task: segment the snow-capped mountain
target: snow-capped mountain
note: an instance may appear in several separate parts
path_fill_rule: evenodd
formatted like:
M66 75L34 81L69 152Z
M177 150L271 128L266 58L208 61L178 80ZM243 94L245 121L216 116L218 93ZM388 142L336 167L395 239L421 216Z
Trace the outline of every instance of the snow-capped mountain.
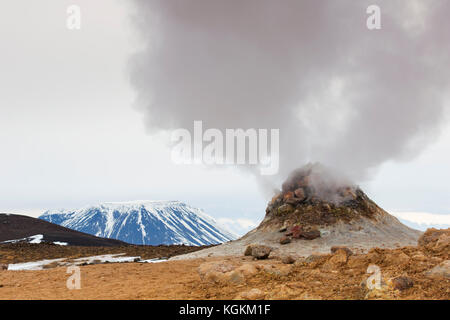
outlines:
M47 211L38 218L72 229L101 237L117 239L134 244L142 244L151 245L168 244L202 245L217 244L236 239L235 235L224 228L219 226L216 221L201 210L187 205L178 201L137 201L133 202L106 203L78 210Z

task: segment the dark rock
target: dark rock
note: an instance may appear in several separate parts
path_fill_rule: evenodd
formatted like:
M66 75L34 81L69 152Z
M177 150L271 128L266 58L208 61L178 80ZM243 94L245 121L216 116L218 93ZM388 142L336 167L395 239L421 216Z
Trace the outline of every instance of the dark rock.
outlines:
M312 240L320 237L320 235L321 235L319 230L311 230L307 231L303 231L301 234L301 238L308 240Z
M281 263L287 264L291 264L295 263L296 260L291 256L289 255L285 256L283 256L281 260L283 262Z
M291 238L287 236L284 236L280 238L280 244L285 245L283 244L287 244L291 242Z
M413 279L410 278L405 276L402 276L392 279L392 284L394 289L401 290L401 291L410 288L414 285L414 283Z
M299 239L301 236L303 232L302 227L298 225L291 227L286 235L286 236L290 236L289 235L296 239Z
M262 245L256 245L252 247L252 251L251 255L257 259L267 259L269 256L272 249L270 247Z
M252 245L248 245L246 248L245 253L244 251L244 256L251 256L252 254L252 248L256 245L250 244Z

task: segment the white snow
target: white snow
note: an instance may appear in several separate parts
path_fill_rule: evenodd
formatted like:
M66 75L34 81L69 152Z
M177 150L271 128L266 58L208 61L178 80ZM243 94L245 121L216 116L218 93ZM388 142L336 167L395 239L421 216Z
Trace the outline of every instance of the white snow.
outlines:
M41 234L37 234L39 235L35 235L28 237L20 239L9 240L1 242L2 243L14 243L26 241L26 242L34 244L38 244L42 242L43 238L43 235Z
M122 253L118 254L111 254L101 255L95 256L85 257L74 259L74 264L77 265L85 263L90 264L95 263L93 262L104 263L106 262L111 263L128 262L132 262L136 259L140 259L140 256L129 257L127 256L122 256L126 253Z
M59 266L78 266L83 264L106 263L114 263L133 262L136 260L140 263L157 263L167 261L167 259L153 259L141 260L140 256L125 256L124 257L125 253L121 253L117 254L109 254L93 256L79 258L69 261L65 258L53 259L47 259L38 261L22 263L12 264L8 264L8 270L16 271L31 270L42 270L48 265L57 262Z
M55 262L59 262L65 260L64 258L60 258L62 259L43 260L32 262L21 263L13 264L9 264L8 266L8 270L18 271L27 270L43 270L45 266Z
M66 242L62 242L56 241L52 243L54 244L63 246L67 246L69 244Z
M168 261L168 259L148 259L146 260L142 260L138 262L147 263L158 263Z

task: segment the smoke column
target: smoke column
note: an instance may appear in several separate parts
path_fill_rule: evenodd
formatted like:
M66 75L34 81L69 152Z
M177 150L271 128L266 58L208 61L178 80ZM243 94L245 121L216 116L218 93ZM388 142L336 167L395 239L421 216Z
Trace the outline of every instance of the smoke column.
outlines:
M383 163L390 160L408 160L415 156L436 137L445 120L446 93L449 89L450 71L450 20L447 16L450 11L450 1L424 1L418 0L376 1L381 9L381 30L368 30L366 9L373 1L327 0L280 0L186 0L182 1L152 0L133 0L134 14L132 18L143 45L143 50L135 54L130 61L131 81L138 94L136 104L143 112L150 131L191 128L194 120L201 120L207 128L280 128L280 178L285 178L290 171L310 161L318 161L338 169L354 180L361 181Z

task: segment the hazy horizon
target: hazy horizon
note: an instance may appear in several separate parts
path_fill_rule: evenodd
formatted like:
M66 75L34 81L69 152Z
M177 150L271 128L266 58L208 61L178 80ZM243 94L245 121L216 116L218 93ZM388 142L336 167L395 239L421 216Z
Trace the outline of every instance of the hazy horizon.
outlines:
M0 180L0 212L21 213L35 217L47 209L78 208L99 203L138 200L178 200L203 209L214 218L237 229L247 230L262 220L269 197L262 192L258 180L252 173L238 168L177 165L171 162L167 131L159 132L148 116L156 113L161 116L160 126L168 130L171 119L191 124L189 108L183 118L176 104L164 111L175 93L165 88L166 82L146 86L143 81L166 75L165 82L177 78L168 71L180 52L171 56L166 55L185 45L187 53L180 62L193 61L192 69L205 57L191 60L197 50L176 41L179 37L194 36L196 28L216 20L212 19L194 20L197 12L190 11L178 18L176 9L163 7L161 2L153 1L162 12L155 12L168 23L151 34L162 47L165 59L151 61L150 65L159 64L158 72L149 74L146 66L136 86L136 70L130 74L130 66L136 54L151 46L146 34L137 31L132 19L136 16L136 3L122 0L76 1L82 11L82 26L80 30L68 30L66 26L67 8L73 2L49 0L34 2L19 0L5 4L0 19L7 27L0 30L1 43L0 60L2 64L0 104ZM450 126L448 108L450 96L447 90L441 90L450 74L449 65L438 65L440 74L432 77L429 69L414 65L418 53L407 51L414 48L401 35L415 39L418 25L390 34L389 24L376 32L382 36L396 34L385 41L381 38L373 41L397 47L398 38L405 45L397 57L420 75L427 74L418 82L406 81L401 71L393 81L395 89L407 88L396 97L392 105L380 105L386 114L400 99L421 105L413 114L404 105L401 113L389 118L389 130L384 132L382 118L357 117L362 122L352 122L335 144L341 150L334 159L330 150L317 143L316 154L329 162L344 163L348 158L355 172L358 162L375 166L358 183L375 202L404 221L409 217L411 226L449 226L450 198L447 183L450 179ZM246 37L253 38L259 28L250 27L241 40L236 38L236 31L228 33L224 21L216 21L216 33L243 48ZM367 150L367 159L352 158L352 148L367 136L359 134L366 130L379 130L384 139L371 139L361 150ZM348 65L340 60L328 62L329 53L317 58L313 52L303 57L316 64L327 61L325 66L347 76ZM314 86L313 94L304 104L330 103L332 96L316 102L325 74L314 81L303 80L302 87ZM136 102L147 88L149 92L159 90L158 101L164 104L152 109ZM438 53L448 53L448 43L437 34L435 42L429 42L433 56L448 61ZM376 83L383 74L380 63L354 72L349 79L366 71L373 75L369 83ZM307 157L290 157L302 152L291 152L280 174L285 177L287 168L304 165ZM392 85L386 82L378 91L371 87L365 90L364 102L384 95ZM252 109L242 112L239 118L234 112L227 121L251 119L260 105L252 105ZM409 153L399 152L413 137L427 141ZM434 100L423 104L412 88L426 92L419 97L438 97L443 109L433 107ZM181 95L184 78L177 85L179 97L188 99L196 87L193 81ZM326 128L334 118L332 114L319 127L333 137L342 131ZM279 58L280 50L274 50L270 55L247 63L254 67L272 57ZM423 18L425 31L428 11L419 5L414 14ZM257 43L246 43L241 52L256 52ZM211 48L220 53L220 44L211 32ZM397 14L381 4L388 21ZM366 40L356 42L347 36L342 39L356 48ZM287 111L279 106L283 116L277 115L278 124L289 117ZM280 97L285 94L285 83L274 89ZM297 79L306 69L298 68L290 79ZM274 32L272 41L280 46L284 44ZM313 108L305 108L314 120L318 117ZM282 61L279 65L282 70L288 69L290 61ZM200 73L199 78L212 76L209 69ZM226 80L216 77L209 88L215 88L215 83ZM294 48L295 57L303 47L299 45ZM248 102L261 102L249 94ZM360 17L364 24L367 14L363 11ZM400 130L401 121L409 130ZM297 33L292 31L288 36L294 39ZM240 70L248 71L244 65L238 64ZM290 27L288 19L281 29ZM322 48L323 43L318 41L315 48ZM255 89L273 84L265 82ZM222 114L214 114L219 123ZM140 28L151 29L144 23ZM437 25L445 22L434 19ZM416 120L406 121L409 115ZM384 149L383 140L390 148ZM230 98L226 103L239 100ZM310 33L303 30L302 37ZM212 117L208 125L214 126ZM286 11L279 11L282 18ZM348 96L342 96L342 104ZM177 29L178 21L183 28ZM228 83L233 90L234 82ZM359 31L355 35L370 31ZM248 26L244 23L235 26Z

